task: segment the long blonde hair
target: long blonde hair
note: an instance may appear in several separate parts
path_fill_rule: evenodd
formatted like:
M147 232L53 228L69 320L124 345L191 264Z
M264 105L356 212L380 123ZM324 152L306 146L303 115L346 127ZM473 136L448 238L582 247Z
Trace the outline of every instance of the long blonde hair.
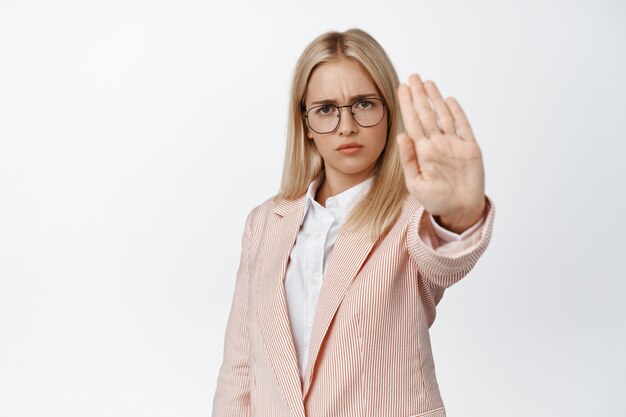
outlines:
M374 169L372 186L362 200L352 211L342 226L353 230L365 224L367 225L367 236L374 241L385 234L401 212L403 204L408 194L399 156L396 137L403 129L396 91L399 84L398 76L393 65L381 45L371 35L360 29L352 28L344 32L329 31L314 39L305 49L298 60L293 73L291 88L285 159L280 189L274 200L285 199L292 200L302 196L307 190L310 182L324 170L323 160L314 143L305 137L304 105L306 92L310 75L318 65L340 58L347 58L361 65L371 76L387 105L387 118L388 122L386 144L377 161Z

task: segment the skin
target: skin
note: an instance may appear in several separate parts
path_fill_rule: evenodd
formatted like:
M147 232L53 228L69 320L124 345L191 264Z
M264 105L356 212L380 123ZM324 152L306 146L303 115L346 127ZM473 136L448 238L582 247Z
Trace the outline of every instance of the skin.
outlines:
M357 124L350 114L350 108L341 108L340 123L334 131L326 134L319 134L306 127L307 139L313 140L324 161L326 178L319 188L315 198L321 205L325 206L326 199L342 192L358 184L367 178L373 171L376 161L384 148L386 142L387 114L377 126L364 128ZM342 58L321 65L313 71L309 80L305 103L307 110L314 106L312 103L322 100L332 100L335 105L348 105L352 103L351 97L360 94L373 94L380 98L376 85L367 71L351 60ZM356 154L346 155L336 150L340 145L356 141L364 146Z
M448 97L444 100L434 82L430 81L422 82L418 74L412 74L409 78L409 85L400 84L397 91L406 133L399 134L397 138L407 189L435 218L444 227L456 233L461 233L479 220L483 215L487 202L484 191L484 170L481 152L476 141L468 120L461 107L453 97Z
M486 198L484 192L484 171L481 153L466 116L457 101L450 96L444 100L433 81L422 82L418 74L411 74L408 85L402 84L397 87L399 104L406 132L397 136L407 190L433 215L440 225L459 234L482 218L486 205ZM307 138L314 141L324 161L326 178L316 194L316 201L325 206L326 199L340 193L365 180L372 172L386 142L387 116L376 126L365 128L358 125L349 114L349 108L341 108L341 120L335 131L325 134L318 134L306 127ZM345 58L341 58L321 65L312 73L308 84L305 104L307 109L311 108L314 102L327 99L338 105L350 104L353 95L378 92L375 84L368 72L359 65ZM339 145L354 141L364 146L358 153L345 155L336 150Z

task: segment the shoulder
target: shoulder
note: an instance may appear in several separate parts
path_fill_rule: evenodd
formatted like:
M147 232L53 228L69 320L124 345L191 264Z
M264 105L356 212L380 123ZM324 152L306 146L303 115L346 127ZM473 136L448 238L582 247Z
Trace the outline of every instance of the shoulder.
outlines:
M418 212L423 209L421 202L415 198L412 194L408 193L407 194L403 209L404 213L409 217L409 221L413 219Z
M249 211L246 220L246 227L254 230L254 226L264 222L264 221L273 211L279 201L277 195L273 195L255 206Z
M271 213L280 201L277 194L266 199L252 209L251 212L255 213L256 216L266 216Z
M407 193L406 199L405 202L405 207L417 211L422 205L420 201L410 193Z

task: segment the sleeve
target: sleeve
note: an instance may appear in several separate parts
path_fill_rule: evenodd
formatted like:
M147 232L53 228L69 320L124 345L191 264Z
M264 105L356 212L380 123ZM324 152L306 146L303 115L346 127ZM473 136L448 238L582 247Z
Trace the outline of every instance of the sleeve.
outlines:
M242 238L242 248L239 265L236 277L235 288L224 338L223 360L219 372L216 391L214 396L212 413L212 417L248 417L250 413L250 393L249 389L250 345L247 324L248 294L248 269L252 223L254 209L247 216L244 232Z
M486 211L481 218L476 223L460 234L449 230L440 225L435 219L433 215L429 213L429 217L430 221L435 233L440 246L446 244L450 242L456 242L467 239L469 237L478 229L483 225L486 218Z
M437 230L433 222L432 215L420 206L409 222L407 236L407 249L410 257L416 264L420 272L435 288L448 288L468 274L486 249L491 239L495 214L495 206L492 200L486 195L487 202L484 217L469 229L459 235L441 228L444 232ZM451 240L449 233L458 236L458 239Z

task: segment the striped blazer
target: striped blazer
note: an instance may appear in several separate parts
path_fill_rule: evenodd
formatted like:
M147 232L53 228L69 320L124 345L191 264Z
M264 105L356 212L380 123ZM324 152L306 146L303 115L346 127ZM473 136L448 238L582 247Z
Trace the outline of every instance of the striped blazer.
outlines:
M437 382L428 330L435 320L436 307L446 289L468 274L487 247L491 237L496 207L488 196L484 224L462 243L463 248L452 251L436 251L436 236L424 207L409 193L400 216L387 234L375 242L368 240L363 227L356 231L340 230L324 278L315 314L306 370L302 384L288 316L283 283L290 253L303 220L305 195L295 200L282 200L276 203L269 199L257 206L248 214L242 239L242 250L224 342L223 360L219 373L212 411L213 417L363 417L445 417L446 413Z

